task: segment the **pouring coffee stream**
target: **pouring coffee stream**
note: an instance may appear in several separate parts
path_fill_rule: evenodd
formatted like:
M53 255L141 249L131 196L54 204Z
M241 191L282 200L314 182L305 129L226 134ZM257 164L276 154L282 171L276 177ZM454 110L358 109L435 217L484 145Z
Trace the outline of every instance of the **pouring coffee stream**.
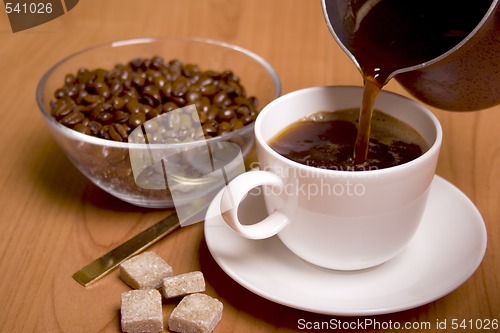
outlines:
M500 103L500 35L499 31L500 13L498 0L479 0L472 5L451 0L432 1L428 0L367 0L363 1L343 0L323 0L323 9L329 28L337 42L350 57L359 69L363 77L365 88L360 115L360 120L354 155L354 164L362 164L366 159L370 133L370 124L372 109L379 91L393 78L417 98L426 103L445 110L462 111L469 111L481 109Z
M367 159L370 135L371 121L375 101L377 96L381 89L381 87L376 81L371 78L366 78L364 86L365 86L363 95L362 104L360 111L358 130L358 134L356 139L353 156L354 164L359 165L363 164Z

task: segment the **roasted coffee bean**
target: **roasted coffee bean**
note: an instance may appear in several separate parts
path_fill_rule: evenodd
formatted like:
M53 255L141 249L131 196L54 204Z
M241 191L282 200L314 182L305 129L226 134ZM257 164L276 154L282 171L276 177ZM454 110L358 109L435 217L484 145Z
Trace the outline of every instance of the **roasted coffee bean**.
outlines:
M108 112L113 112L114 110L113 105L110 103L102 103L101 106L103 111ZM98 107L98 105L95 106Z
M169 61L168 64L169 69L173 71L178 71L179 73L182 69L183 64L182 63L180 60L176 59L173 59Z
M240 119L234 118L232 118L229 122L231 126L232 130L236 130L241 128L244 127L244 123Z
M103 98L101 96L97 95L93 95L86 93L85 94L81 94L81 103L84 105L96 104L97 103L103 102Z
M235 108L235 111L238 116L245 116L250 114L251 110L249 106L247 105L240 105Z
M199 100L194 101L194 103L198 112L202 112L204 113L208 112L209 109L211 104L209 99L205 96L201 96Z
M252 105L250 99L242 96L237 96L233 98L233 103L239 106L247 106L251 107Z
M153 119L153 118L157 117L161 113L159 108L151 108L147 111L146 116L147 120Z
M68 103L64 100L62 99L58 99L52 106L51 114L58 120L62 118L68 114L72 111L72 105Z
M205 74L199 79L198 83L200 86L200 87L212 85L214 84L214 82L213 78Z
M120 94L121 97L125 97L127 96L137 100L140 96L135 87L126 87L124 84L122 92Z
M152 56L150 67L152 69L157 70L161 69L164 65L164 63L163 58L158 56L154 56L153 58Z
M95 92L100 96L106 100L111 96L111 91L108 85L103 82L97 82L94 86Z
M180 115L179 123L181 128L189 128L187 129L193 128L193 123L192 125L193 119L187 114L184 113Z
M117 96L121 94L123 90L123 86L120 81L116 80L117 81L111 81L110 84L110 92L113 96Z
M99 122L95 121L90 121L88 125L87 125L89 128L92 136L98 136L98 132L99 133L102 126Z
M98 117L99 119L101 113L108 111L108 108L102 104L98 104L94 106L94 107L90 112L89 118L92 120L97 120L98 122Z
M229 108L228 108L221 110L217 115L217 120L222 121L229 121L235 117L235 113L233 109Z
M130 114L124 111L118 110L113 113L113 121L117 122L118 123L125 123L129 120Z
M186 95L186 99L187 103L196 103L196 101L200 100L201 96L202 97L200 92L198 91L194 91L192 88Z
M145 113L141 111L141 112L132 113L129 118L128 122L131 127L134 128L135 128L141 125L146 121L146 117Z
M60 99L65 97L66 95L67 97L66 90L62 88L60 88L55 91L54 96L56 99Z
M98 134L99 137L104 139L111 140L113 139L109 133L109 125L105 125L101 127Z
M149 105L154 106L161 104L162 100L159 88L155 86L149 85L144 87L143 92L142 90L143 97L147 97L149 102L150 102Z
M78 95L79 91L81 91L81 89L76 85L71 85L73 86L68 86L65 90L65 95L71 98L76 98Z
M182 73L187 77L192 77L200 73L200 69L197 65L191 64L186 64L182 69Z
M118 96L113 96L110 101L111 104L115 110L122 110L124 107L126 102L125 98L117 97Z
M172 88L172 92L173 96L179 97L185 95L189 89L190 84L188 79L184 77L180 77L174 82L173 83Z
M77 111L72 111L63 117L60 121L60 123L66 126L71 127L72 127L85 119L85 117L81 112Z
M152 84L160 89L166 84L167 80L162 74L155 77L154 78Z
M178 58L166 62L159 55L149 59L138 57L125 64L117 64L111 70L81 68L75 73L68 73L64 78L63 85L55 90L54 99L50 104L52 116L62 124L82 133L111 140L125 141L132 130L159 115L190 104L195 104L205 136L212 137L238 129L254 121L257 114L257 99L252 96L247 98L245 90L236 74L230 70L221 71L203 70L196 64L183 64ZM190 132L191 127L196 127L191 120L184 119L180 121L179 129L186 140L196 140L195 134ZM156 139L160 142L165 133L163 133Z
M253 96L248 98L250 104L255 110L258 106L258 99L255 97Z
M148 105L141 105L142 112L145 114L147 120L149 120L153 118L159 114L155 111L155 109Z
M108 124L112 122L113 118L113 114L109 112L103 111L105 112L101 112L97 117L96 120L103 124Z
M146 81L146 78L144 73L134 73L132 77L132 81L133 85L137 88L141 88L145 85Z
M77 81L78 82L86 85L87 84L91 82L95 76L92 72L85 68L80 68L77 73L76 79Z
M162 113L165 113L174 110L178 108L177 104L174 103L170 101L163 104L162 109Z
M244 88L239 82L231 81L230 83L229 81L229 86L234 94L237 96L245 95L245 91Z
M226 121L224 121L220 123L218 127L217 132L218 135L222 135L227 133L231 131L232 129L230 123Z
M90 128L82 123L78 123L72 128L75 130L79 132L84 134L91 135L91 133Z
M97 105L96 104L93 104L89 105L78 105L73 108L73 110L77 110L84 114L86 117L95 109Z
M113 126L110 126L109 128L109 132L110 138L116 141L122 141L125 139L115 130L117 129Z
M248 115L242 116L240 119L243 123L244 124L246 125L254 121L254 119L249 113Z
M186 98L183 96L175 97L175 96L170 99L180 107L184 107L184 106L188 105Z
M212 96L216 94L218 90L216 85L212 84L208 84L208 85L201 86L200 91L204 96Z
M76 81L76 77L72 74L70 73L66 75L64 81L65 84L68 85L74 84Z
M129 98L125 105L125 109L131 114L137 113L141 111L141 107L139 103L136 99L132 98Z
M214 79L218 79L221 78L222 73L212 70L207 70L203 72L204 76L206 76L210 77Z
M208 121L208 117L206 113L204 112L198 112L198 115L200 123L203 125Z
M219 91L213 98L213 103L215 104L222 105L226 105L229 103L231 103L229 99L228 95L226 91Z
M203 131L206 137L207 136L212 137L217 135L217 131L218 123L214 120L210 120L202 126Z
M222 76L223 80L228 83L230 82L234 82L239 83L240 80L238 76L234 74L234 72L230 70L225 70L224 72L223 70Z
M208 119L210 120L214 120L218 117L217 116L221 110L218 106L214 105L212 105L208 111L207 114Z
M144 62L144 59L140 58L136 58L132 60L131 60L129 64L130 64L131 69L135 71L143 69L142 67Z
M146 85L153 85L154 83L154 79L159 76L161 75L161 73L152 69L147 69L144 74L145 74Z
M122 124L115 123L106 128L110 137L110 138L116 141L120 141L122 142L127 140L128 136L127 128L122 125Z

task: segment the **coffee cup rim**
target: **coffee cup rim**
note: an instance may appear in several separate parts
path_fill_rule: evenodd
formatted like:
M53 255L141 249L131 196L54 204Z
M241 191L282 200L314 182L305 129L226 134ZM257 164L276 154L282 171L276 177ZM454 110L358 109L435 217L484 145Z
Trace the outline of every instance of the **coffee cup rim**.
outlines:
M334 90L358 90L361 94L364 87L351 85L326 85L322 86L317 86L299 89L282 95L265 106L258 115L255 123L254 132L257 143L269 154L283 163L305 171L327 175L342 175L353 174L360 177L367 176L375 176L415 167L439 152L442 141L443 134L441 125L438 119L425 105L407 97L391 91L382 90L379 95L384 95L389 96L411 104L417 109L424 113L430 120L434 126L435 133L435 137L434 141L429 143L429 149L417 158L406 163L386 168L378 169L354 171L325 169L302 164L289 159L281 155L272 149L269 145L268 140L265 140L261 132L262 123L269 112L277 107L277 105L288 99L296 98L301 95L317 93L324 91L327 93ZM279 128L273 135L280 133L284 128ZM361 96L358 105L361 105ZM310 114L315 113L314 109Z

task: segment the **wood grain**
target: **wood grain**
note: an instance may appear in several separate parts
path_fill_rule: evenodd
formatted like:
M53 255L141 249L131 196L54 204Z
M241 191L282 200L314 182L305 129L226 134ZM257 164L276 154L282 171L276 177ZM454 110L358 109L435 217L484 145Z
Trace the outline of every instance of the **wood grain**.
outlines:
M305 0L182 0L105 0L84 0L64 16L40 26L22 32L12 33L5 12L0 13L0 111L2 115L0 174L0 273L0 298L4 305L0 315L0 332L119 332L119 294L127 288L114 273L88 288L83 288L70 277L76 270L166 215L164 211L140 209L121 202L94 186L74 168L50 136L37 109L34 92L39 79L50 66L63 57L85 47L110 41L135 37L177 35L205 37L236 44L260 54L272 64L281 76L284 92L317 85L361 85L361 78L354 66L333 40L324 22L319 1ZM477 205L485 221L490 237L484 262L469 280L449 295L422 307L376 318L381 321L411 322L462 319L500 319L500 106L478 112L454 113L433 109L443 125L444 141L437 173L453 183ZM297 323L300 318L310 321L328 321L329 317L288 308L260 298L232 281L215 263L204 242L202 223L180 230L154 246L153 250L167 259L179 273L201 268L207 278L209 294L222 300L225 306L223 319L215 332L292 332L298 330ZM409 96L397 83L391 82L385 89ZM169 314L175 302L166 301L165 315Z

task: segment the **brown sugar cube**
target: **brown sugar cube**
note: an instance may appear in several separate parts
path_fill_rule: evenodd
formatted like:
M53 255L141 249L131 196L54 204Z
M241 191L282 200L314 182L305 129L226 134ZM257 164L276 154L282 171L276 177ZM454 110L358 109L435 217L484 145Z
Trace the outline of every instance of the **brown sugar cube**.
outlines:
M222 317L223 304L220 301L205 294L195 293L184 297L172 312L169 319L168 325L170 330L182 333L209 333L213 331Z
M123 332L131 333L154 332L161 332L163 329L162 298L158 290L152 289L148 290L133 290L121 293L121 328Z
M135 289L157 289L161 287L164 278L173 275L172 267L166 263L163 259L153 252L148 251L142 253L127 260L120 265L120 278L131 287Z
M165 298L171 298L179 296L183 296L189 294L201 292L205 291L205 281L202 272L198 271L188 273L164 278L162 288L162 293Z

